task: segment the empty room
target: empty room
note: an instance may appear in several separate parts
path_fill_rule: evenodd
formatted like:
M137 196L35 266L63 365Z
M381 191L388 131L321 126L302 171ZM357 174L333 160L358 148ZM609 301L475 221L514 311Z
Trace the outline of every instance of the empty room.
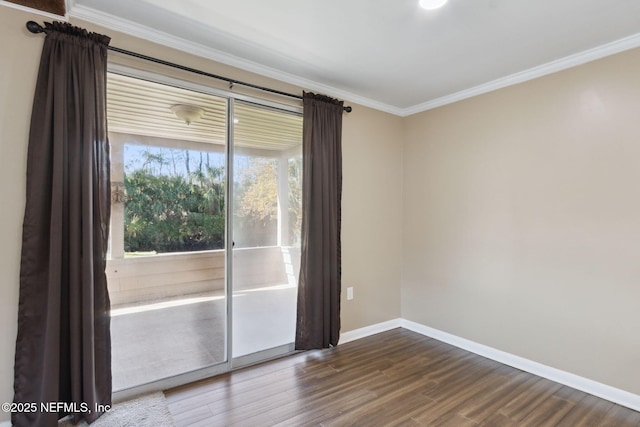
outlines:
M640 426L640 308L640 3L634 0L605 3L589 0L553 2L500 0L300 1L0 0L0 142L2 214L0 224L0 426L441 426Z

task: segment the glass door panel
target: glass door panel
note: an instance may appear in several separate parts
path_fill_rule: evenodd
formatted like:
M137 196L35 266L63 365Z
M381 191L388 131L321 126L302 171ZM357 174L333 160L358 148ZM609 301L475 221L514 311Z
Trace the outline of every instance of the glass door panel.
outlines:
M227 99L185 88L109 73L107 104L109 134L112 150L112 211L109 259L107 263L108 286L112 304L111 317L113 389L117 392L227 362L227 319L225 229L225 192L227 121ZM193 115L177 117L178 109Z
M301 167L302 116L297 114L237 101L234 105L233 162L233 239L232 264L233 268L232 291L233 298L232 339L233 358L251 362L283 352L291 351L295 333L297 286L300 257L301 187Z

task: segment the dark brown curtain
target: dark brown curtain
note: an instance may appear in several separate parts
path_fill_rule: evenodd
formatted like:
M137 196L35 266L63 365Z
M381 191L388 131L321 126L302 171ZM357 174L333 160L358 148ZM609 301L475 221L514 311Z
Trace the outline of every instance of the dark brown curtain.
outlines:
M15 426L55 426L59 418L71 413L77 421L84 419L90 422L102 415L94 410L97 404L111 404L111 371L109 299L106 286L105 265L110 209L109 149L106 125L106 74L108 37L91 33L65 23L47 24L32 113L27 162L27 195L23 228L20 281L20 292L14 378L14 403L38 404L36 410L11 414ZM40 402L57 402L68 403L59 412L40 409Z
M340 331L341 253L340 241L342 168L341 142L343 103L334 99L310 93L303 93L304 114L303 119L303 187L301 247L301 263L299 281L295 346L298 350L325 348L337 345Z

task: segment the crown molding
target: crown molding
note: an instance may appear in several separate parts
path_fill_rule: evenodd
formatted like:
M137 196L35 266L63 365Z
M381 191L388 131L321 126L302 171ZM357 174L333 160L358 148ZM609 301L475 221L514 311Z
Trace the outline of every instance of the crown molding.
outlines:
M403 109L399 114L405 117L473 97L558 72L634 48L640 47L640 33L575 54L520 72L480 85Z
M208 59L303 88L346 100L350 102L402 117L406 117L500 89L561 71L631 49L640 47L640 33L544 64L448 95L404 108L391 105L328 85L285 72L196 43L81 5L77 5L75 0L67 0L67 16L96 24L106 28L151 41L165 46ZM7 3L0 0L0 4Z
M82 5L76 5L74 0L69 0L69 17L89 22L103 27L147 40L175 49L224 64L290 84L309 90L323 93L327 95L347 100L357 104L396 115L401 115L402 109L343 90L269 67L196 43L123 19L96 10Z

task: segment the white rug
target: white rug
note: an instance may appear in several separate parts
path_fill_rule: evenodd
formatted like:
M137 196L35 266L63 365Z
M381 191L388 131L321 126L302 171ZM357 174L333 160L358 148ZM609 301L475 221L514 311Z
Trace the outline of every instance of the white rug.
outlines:
M169 410L163 392L156 393L145 395L135 399L119 403L113 406L109 412L102 415L100 418L90 425L92 427L175 427L172 417ZM59 427L70 427L74 425L70 421L66 420L59 423ZM85 421L81 421L78 426L86 427L89 425Z

